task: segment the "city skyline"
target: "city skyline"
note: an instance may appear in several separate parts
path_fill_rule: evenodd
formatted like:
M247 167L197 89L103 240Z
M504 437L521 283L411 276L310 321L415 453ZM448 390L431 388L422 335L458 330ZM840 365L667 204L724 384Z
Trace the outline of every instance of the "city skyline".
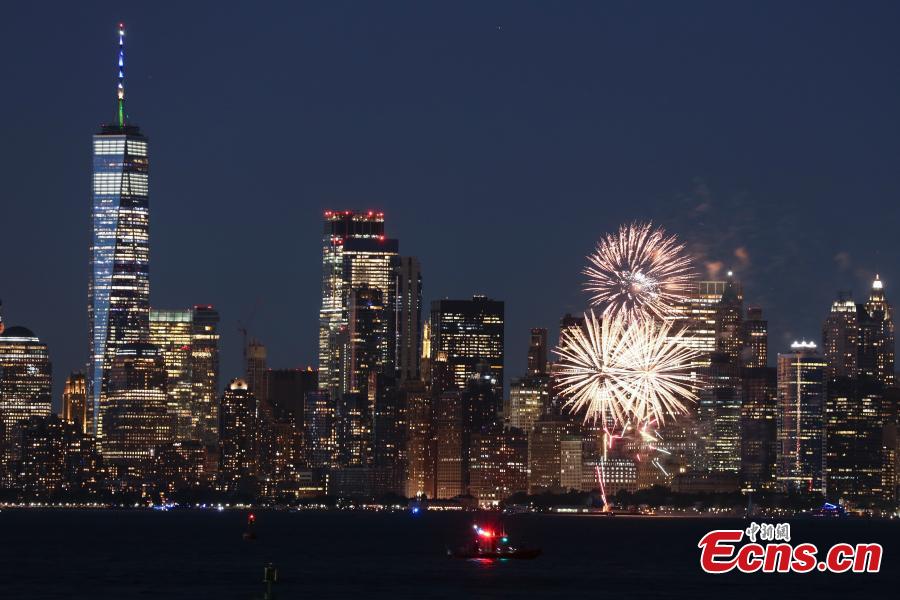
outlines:
M0 588L46 596L372 597L626 595L755 597L773 587L745 573L779 573L776 597L880 596L897 587L896 550L900 512L900 371L895 310L900 300L899 219L900 3L752 3L629 1L397 3L313 2L66 3L39 0L11 7L0 21L0 51L5 55L0 196L0 511L9 531Z
M170 105L172 118L161 119L157 101L170 82L151 79L172 55L148 34L159 21L139 13L129 21L135 66L129 70L130 119L148 132L154 149L161 143L168 154L161 165L154 159L153 185L154 207L150 237L155 240L152 305L162 307L209 303L220 309L223 353L221 383L241 374L238 320L269 347L272 367L315 365L317 295L310 285L283 285L275 281L272 267L261 264L261 252L284 257L295 281L316 281L320 266L308 241L316 239L323 208L382 209L388 218L388 235L403 240L407 252L420 258L425 282L423 304L439 298L467 298L477 292L506 302L506 382L525 360L525 342L532 327L547 327L555 340L555 325L563 312L579 313L587 304L586 295L578 292L581 258L591 250L597 235L555 208L551 221L544 206L506 208L505 194L494 195L495 202L479 202L485 218L466 215L475 200L460 197L461 217L447 210L447 216L457 229L437 228L437 237L421 226L436 203L391 200L391 182L382 181L368 194L353 193L351 201L334 196L348 185L336 179L329 194L325 182L316 183L320 193L304 193L289 212L295 223L288 236L270 236L255 226L252 211L240 210L245 232L212 229L219 217L201 208L216 197L207 192L186 199L172 193L174 181L195 190L197 174L188 174L176 163L188 157L178 144L190 119ZM862 232L887 227L885 220L860 218L858 223L840 222L848 228L846 236L810 235L803 220L795 222L797 231L766 247L718 213L716 202L729 195L747 192L752 203L753 189L735 190L725 177L704 177L709 192L681 194L681 200L698 201L690 206L712 216L710 223L688 226L645 201L615 203L616 194L598 193L570 205L580 211L599 200L602 223L650 216L695 246L709 247L702 260L735 269L752 304L761 304L770 322L770 356L785 350L792 339L819 339L820 321L839 288L854 287L856 300L864 297L873 273L880 272L889 293L896 278L889 237L875 235L863 242ZM82 305L85 257L74 248L86 248L85 228L65 226L83 221L90 186L83 176L67 177L66 193L51 196L68 199L60 212L65 224L38 220L25 203L8 203L7 217L18 223L39 222L50 230L57 256L39 254L23 256L22 266L12 264L4 280L17 283L2 291L7 324L29 326L49 347L54 368L53 403L58 408L66 374L82 367L84 320ZM99 34L77 47L84 63L75 70L87 76L77 86L91 103L72 102L65 110L88 107L70 126L77 151L56 157L64 174L84 170L84 133L112 118L116 107L109 96L114 78L109 40L117 20L108 18L89 28ZM199 248L231 254L229 232L248 240L242 257L235 262L219 261L190 282L187 276ZM772 219L780 231L786 217L765 201L754 213L757 224ZM529 232L539 222L549 243L530 247L524 236L514 237L515 225ZM505 278L479 263L476 257L486 253L514 267ZM10 253L28 227L17 227L4 236L4 253ZM456 271L441 248L456 248L469 268ZM478 22L465 26L449 18L444 35L459 31L480 32ZM691 189L691 176L668 178L669 189ZM862 247L869 250L821 252L824 243ZM517 265L530 262L529 277L539 276L548 285L532 286ZM516 45L515 27L488 27L490 34L510 35ZM497 46L481 46L489 63L500 56ZM234 272L245 273L250 285L234 286ZM50 112L39 125L53 124L62 112ZM62 302L46 298L49 280ZM545 203L559 207L555 195L545 194ZM292 315L289 327L283 327L282 313ZM231 217L233 204L217 204ZM637 194L649 202L658 192ZM286 207L277 203L270 208L277 214ZM470 238L477 242L458 246L458 240ZM775 256L794 267L778 267ZM248 146L235 154L248 159ZM570 24L566 14L554 25ZM820 252L805 252L804 242ZM52 44L68 39L64 31ZM36 280L33 272L52 275Z

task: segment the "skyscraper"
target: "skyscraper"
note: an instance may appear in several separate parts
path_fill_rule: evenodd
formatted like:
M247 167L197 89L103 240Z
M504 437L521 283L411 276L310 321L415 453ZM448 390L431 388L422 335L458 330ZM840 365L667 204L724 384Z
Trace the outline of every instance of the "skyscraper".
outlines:
M433 414L432 410L433 402L431 394L424 383L417 381L407 381L402 387L406 416L406 496L410 498L423 494L430 498L434 496L435 447Z
M873 377L886 386L892 386L895 382L895 332L891 306L886 300L883 283L877 274L871 286L870 296L863 306L865 317L860 323L861 334L860 339L863 355L860 359L860 369L864 370L863 374Z
M550 381L547 375L511 379L510 385L507 418L509 426L529 432L537 420L548 411L550 400Z
M823 345L830 377L867 377L888 386L894 385L895 340L891 306L887 303L882 282L877 275L866 303L856 304L849 298L849 294L841 294L833 304L823 326Z
M432 357L445 352L452 382L454 388L464 390L473 377L489 377L498 397L503 397L504 363L504 302L477 295L470 300L436 300L431 303L431 339Z
M152 456L156 448L174 441L176 433L176 415L169 410L166 388L166 371L163 353L154 345L147 343L134 343L119 346L109 369L105 375L105 389L100 408L101 420L106 426L100 449L105 460L116 467L116 477L123 481L136 480L138 485L150 474Z
M547 330L543 328L532 328L530 332L530 339L527 357L527 374L530 376L539 376L547 374L547 362L548 358L547 345Z
M79 431L83 434L90 434L93 421L93 415L88 403L85 374L81 372L72 372L66 379L63 395L62 408L62 419L74 423Z
M740 454L741 486L744 491L774 490L776 486L777 428L777 369L770 367L745 367L741 373L741 450Z
M267 368L267 349L259 340L251 339L247 344L245 351L245 378L244 382L257 401L261 403L265 402L267 395L266 391L267 382L266 378Z
M499 423L472 434L470 439L469 458L469 493L477 498L480 506L495 506L514 493L525 490L527 486L527 435L518 429L503 428Z
M192 414L197 426L197 438L208 445L216 445L218 438L218 426L219 352L219 342L220 334L218 333L219 313L212 305L194 305L192 313L191 361L192 385Z
M556 419L546 418L536 422L528 436L528 491L533 494L541 492L558 490L561 485L561 445L563 439L574 434L577 428L575 422L565 419Z
M306 395L304 410L304 446L306 463L311 469L325 469L335 466L337 462L337 438L334 403L328 392L318 392L310 392Z
M88 391L94 414L96 435L101 443L105 435L101 405L106 376L119 348L127 344L147 342L149 338L149 164L147 139L136 125L127 123L124 100L124 25L120 24L119 31L117 102L116 119L93 136L93 180L92 231L89 292L90 358L88 373Z
M743 366L751 368L762 368L767 366L768 342L768 323L763 317L763 310L759 307L750 306L747 311L747 315L742 324L742 335L743 339L742 362Z
M829 377L856 377L858 373L859 335L859 327L857 305L847 296L841 293L838 299L834 301L823 325L823 351L828 367Z
M218 382L218 314L211 305L197 305L190 309L172 310L150 309L150 341L162 351L167 373L167 390L169 409L176 417L176 438L180 440L199 440L209 445L216 442L218 401L216 397Z
M258 486L257 478L259 471L258 404L255 396L249 389L247 383L240 379L233 379L222 396L220 410L220 466L219 471L222 487L229 492L254 493Z
M326 211L324 223L322 305L320 312L319 345L319 390L329 392L334 400L342 393L342 381L346 380L343 357L348 324L348 305L351 290L366 285L381 292L386 305L391 306L398 252L398 241L385 237L384 216L382 212ZM386 320L381 350L382 364L393 364L393 336L387 334L394 331L392 324Z
M743 299L740 284L729 274L722 295L715 307L715 325L716 351L727 356L729 363L736 365L740 363L744 342L742 321L743 313Z
M695 362L696 367L708 364L710 355L717 349L717 338L723 334L723 328L718 325L721 314L720 305L730 281L696 281L696 287L692 286L685 300L677 306L676 329L685 328L689 334L683 338L683 343L694 349L700 354ZM739 287L733 287L737 284L732 281L732 288L738 299L742 300L742 293Z
M349 290L349 298L347 308L347 326L344 341L346 348L343 352L344 364L340 370L342 374L341 393L354 393L367 394L370 374L382 372L385 367L383 351L385 342L387 313L382 290L363 284Z
M778 454L777 477L783 489L800 491L825 493L825 444L826 362L813 342L796 342L791 345L791 353L778 354L778 405L777 422Z
M421 269L418 259L414 257L399 257L394 273L395 280L394 297L395 350L396 354L395 363L400 383L412 380L417 380L420 375L420 359L422 355L422 280Z
M463 417L463 401L461 392L455 390L442 393L436 400L434 415L435 457L435 490L436 498L441 499L452 498L465 492L464 470Z
M693 466L717 474L737 474L740 468L740 455L741 431L740 426L742 398L741 391L740 368L736 362L737 358L733 353L716 352L711 355L709 366L700 368L700 377L704 384L699 390L697 404L697 420L699 436L700 451Z
M883 465L882 446L882 403L884 399L884 386L876 380L868 377L855 378L839 377L829 380L825 410L826 428L826 462L828 496L841 502L880 499L885 491L882 486L882 469Z
M192 414L193 386L192 382L191 357L193 322L191 310L168 310L150 309L150 341L162 351L166 374L166 390L168 401L168 410L176 417L176 439L181 440L192 439L197 426Z
M46 417L51 413L51 366L46 345L29 329L19 326L6 328L0 336L0 487L9 487L13 483L16 462L20 457L18 438L23 424L33 416Z

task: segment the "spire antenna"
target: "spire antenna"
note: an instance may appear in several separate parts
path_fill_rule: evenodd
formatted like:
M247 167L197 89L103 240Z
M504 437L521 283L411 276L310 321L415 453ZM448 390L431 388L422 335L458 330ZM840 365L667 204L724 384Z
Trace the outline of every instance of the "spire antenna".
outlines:
M125 120L124 99L125 90L124 88L125 66L125 28L124 23L119 23L118 31L119 37L118 57L117 96L117 120L119 127L124 127Z

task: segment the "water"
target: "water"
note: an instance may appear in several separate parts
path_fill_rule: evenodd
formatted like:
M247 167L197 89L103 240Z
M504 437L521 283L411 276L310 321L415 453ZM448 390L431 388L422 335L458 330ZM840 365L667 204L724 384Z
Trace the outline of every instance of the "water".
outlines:
M506 518L506 529L514 541L542 546L545 554L536 560L487 564L447 559L444 549L470 540L472 514L307 512L257 512L257 541L243 541L246 512L176 511L165 513L147 511L5 510L0 514L3 538L0 548L0 598L155 599L219 598L248 600L263 596L262 569L265 562L274 562L280 571L276 598L561 598L765 598L893 598L900 583L900 521L810 520L792 522L793 542L812 541L823 547L838 542L879 542L885 547L881 574L746 575L735 573L713 577L700 571L697 541L712 528L745 528L744 521L704 519L522 515Z

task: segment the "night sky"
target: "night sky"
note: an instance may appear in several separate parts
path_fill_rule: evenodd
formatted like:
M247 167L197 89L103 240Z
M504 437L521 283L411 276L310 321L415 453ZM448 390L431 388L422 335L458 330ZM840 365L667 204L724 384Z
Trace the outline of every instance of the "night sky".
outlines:
M269 347L270 367L315 365L320 294L322 210L351 208L384 210L388 234L422 262L426 300L482 293L506 301L507 374L524 372L528 327L555 327L561 314L584 309L581 268L597 237L632 219L653 219L692 244L700 269L733 269L744 282L748 303L762 305L770 322L772 355L796 337L820 339L822 319L839 288L863 298L876 271L884 278L889 299L900 303L900 244L897 239L900 187L900 5L895 3L757 2L434 3L164 3L13 3L0 20L2 63L0 162L0 290L6 323L27 325L50 345L56 405L66 373L86 363L91 135L114 116L116 23L127 23L127 113L151 141L151 291L153 307L176 308L211 302L223 313L222 383L241 373L238 319Z

